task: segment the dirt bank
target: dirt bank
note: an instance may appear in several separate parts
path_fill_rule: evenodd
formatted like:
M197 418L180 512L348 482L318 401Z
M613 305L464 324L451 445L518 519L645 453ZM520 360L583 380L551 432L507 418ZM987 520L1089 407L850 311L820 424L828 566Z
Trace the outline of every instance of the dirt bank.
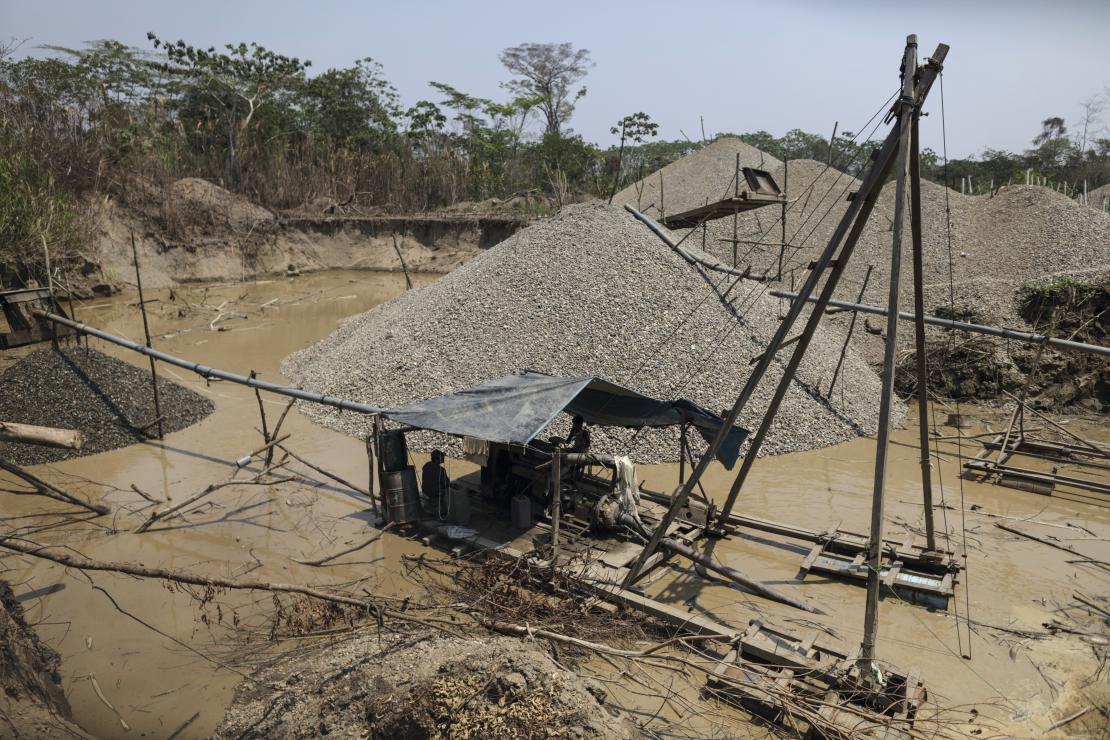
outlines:
M565 670L535 643L504 637L451 638L432 631L404 632L380 635L376 630L338 642L329 642L284 656L244 681L215 736L219 738L307 738L325 735L338 738L548 738L631 738L639 736L636 725L609 703L602 685Z
M204 180L189 178L172 183L164 192L152 192L136 206L124 207L112 201L99 201L88 206L89 240L71 274L76 287L84 292L115 290L135 282L130 236L134 234L143 270L144 284L154 287L201 281L239 280L294 271L305 272L332 269L402 270L398 249L410 271L447 273L483 250L503 240L527 223L528 216L516 212L350 216L300 212L278 215Z
M60 658L58 653L41 641L25 620L23 609L8 584L0 580L0 720L1 734L6 737L61 738L87 737L83 731L71 722L71 711L62 688L58 669Z

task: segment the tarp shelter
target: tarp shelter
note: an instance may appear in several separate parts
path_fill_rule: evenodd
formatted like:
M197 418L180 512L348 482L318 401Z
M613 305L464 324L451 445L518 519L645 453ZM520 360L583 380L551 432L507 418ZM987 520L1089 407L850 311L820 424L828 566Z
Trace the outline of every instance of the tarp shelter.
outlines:
M563 411L582 416L588 424L634 428L670 426L688 422L710 443L723 423L722 418L687 400L664 401L652 398L595 376L557 377L534 371L521 371L472 388L381 412L384 417L413 427L507 444L527 445ZM748 433L747 429L732 427L716 456L727 468L732 468L739 455L739 450Z

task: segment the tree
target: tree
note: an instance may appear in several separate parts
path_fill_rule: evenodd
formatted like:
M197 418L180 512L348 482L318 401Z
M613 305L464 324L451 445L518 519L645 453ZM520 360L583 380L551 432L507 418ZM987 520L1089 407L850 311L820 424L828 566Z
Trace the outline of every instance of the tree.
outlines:
M626 140L630 140L640 145L645 138L657 136L658 125L651 121L650 117L644 112L637 112L621 119L616 126L612 127L610 131L613 135L619 133L620 137L615 174L608 202L611 203L617 191L621 178L624 151Z
M182 93L185 117L196 116L198 124L213 123L226 132L225 183L232 189L238 188L241 179L240 160L240 137L247 132L261 111L281 100L291 89L298 90L303 87L305 73L311 62L273 52L255 43L226 44L226 53L191 46L182 41L165 42L149 31L147 36L155 48L163 50L168 60L164 67L166 72L183 81L187 88Z
M582 87L572 93L572 87L587 75L589 67L593 66L588 49L575 49L571 43L551 44L528 43L506 49L499 56L500 61L511 72L521 78L506 82L504 86L520 98L534 100L546 119L546 133L560 138L564 125L571 117L576 102L586 94L586 88Z

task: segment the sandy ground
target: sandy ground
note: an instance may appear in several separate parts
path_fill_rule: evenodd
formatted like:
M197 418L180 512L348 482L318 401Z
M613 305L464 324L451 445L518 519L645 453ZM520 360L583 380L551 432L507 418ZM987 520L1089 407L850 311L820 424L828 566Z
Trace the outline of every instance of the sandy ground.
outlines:
M990 513L1041 537L1056 537L1088 558L1110 560L1110 511L1099 506L958 480L952 444L941 448L944 502L961 510L938 510L938 526L952 533L954 546L967 545L967 566L948 614L889 600L883 602L879 654L903 670L918 669L934 700L949 709L964 731L982 730L982 735L1043 736L1052 723L1087 703L1106 703L1098 682L1081 686L1101 668L1092 646L1073 635L1027 639L987 627L957 628L956 613L977 623L1039 631L1074 594L1105 595L1110 576L1073 555L998 530ZM40 475L101 497L116 509L110 520L58 526L58 505L32 497L4 497L5 527L20 527L38 542L65 543L96 559L129 561L214 575L319 584L349 583L383 595L407 595L413 586L401 576L400 557L427 551L418 543L390 535L329 569L309 569L292 559L320 555L367 537L369 513L363 500L336 485L229 489L186 521L142 534L126 533L150 512L129 485L175 501L228 474L234 460L257 446L258 404L249 389L204 381L167 368L172 377L216 401L216 412L202 422L157 441L37 469ZM62 681L77 723L95 736L158 736L201 737L213 733L242 678L239 658L270 654L282 647L266 640L270 595L223 594L205 606L163 583L101 573L88 575L20 557L1 557L0 576L13 583L40 635L62 655ZM234 300L250 308L225 331L210 330L211 313L156 311L152 318L157 347L203 363L280 381L279 359L331 332L340 318L366 309L405 289L400 274L326 273L296 279L208 287L206 303ZM874 441L862 438L836 447L760 460L741 498L742 512L823 530L833 525L864 532L869 514ZM830 614L816 622L833 633L828 638L850 652L860 641L864 589L819 577L794 582L807 546L750 533L722 543L715 552L725 562L812 602ZM815 625L801 614L721 585L705 584L679 564L664 570L649 590L663 600L739 626L758 616L804 633ZM611 694L642 720L675 720L689 735L760 733L738 712L726 709L678 718L665 699L622 682L603 665L593 666ZM367 477L363 442L314 426L293 410L285 424L291 450L361 485ZM888 533L919 527L922 515L913 428L897 433L888 488ZM134 340L141 326L126 296L78 306L79 318ZM647 487L666 491L677 479L676 466L649 466L639 472ZM1065 729L1092 734L1106 729L1097 710ZM732 477L714 467L706 486L721 499ZM1004 412L981 408L973 432L999 425ZM278 399L264 400L271 422L285 405ZM120 613L97 587L107 590L130 616ZM189 287L192 304L199 304L205 288ZM1106 424L1089 432L1100 440L1110 439ZM469 470L463 463L449 462L452 476ZM92 479L116 490L82 485L78 478ZM90 675L114 709L97 696ZM688 700L697 702L696 688L687 687ZM964 455L979 450L965 442Z

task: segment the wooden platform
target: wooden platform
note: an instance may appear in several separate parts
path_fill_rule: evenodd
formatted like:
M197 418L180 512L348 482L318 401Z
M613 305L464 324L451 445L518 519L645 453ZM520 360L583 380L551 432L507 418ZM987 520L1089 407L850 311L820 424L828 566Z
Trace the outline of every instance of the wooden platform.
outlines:
M691 228L696 227L707 221L723 218L734 214L785 202L784 196L741 193L740 197L731 197L679 213L666 215L659 220L668 228Z

